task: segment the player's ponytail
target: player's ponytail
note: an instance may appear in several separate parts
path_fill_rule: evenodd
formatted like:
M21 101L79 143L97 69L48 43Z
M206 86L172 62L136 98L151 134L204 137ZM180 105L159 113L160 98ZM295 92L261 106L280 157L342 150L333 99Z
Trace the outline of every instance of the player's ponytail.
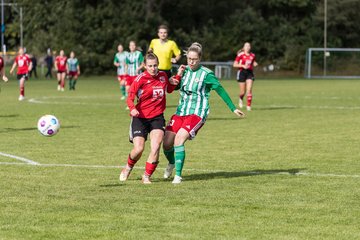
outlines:
M151 52L148 52L145 56L145 57L144 61L146 65L147 60L154 60L154 58L157 62L158 64L159 62L157 55Z
M187 52L191 51L196 52L199 56L200 59L202 55L202 45L200 43L196 42L194 42L194 44L193 42L189 48L188 48Z

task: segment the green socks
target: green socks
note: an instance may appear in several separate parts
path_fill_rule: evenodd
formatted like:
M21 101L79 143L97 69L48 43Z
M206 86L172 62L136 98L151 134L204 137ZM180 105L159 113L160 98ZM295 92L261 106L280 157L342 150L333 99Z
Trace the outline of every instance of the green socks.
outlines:
M168 150L164 150L164 153L170 165L171 164L175 164L174 148L172 146L172 148Z
M184 145L180 145L182 146L176 146L174 147L175 151L175 164L176 174L177 176L181 176L183 167L184 166L185 154L185 149Z
M71 90L75 90L75 86L77 81L73 79L70 79L69 82L69 89Z
M124 85L121 85L120 88L121 94L124 96L126 96L126 90Z

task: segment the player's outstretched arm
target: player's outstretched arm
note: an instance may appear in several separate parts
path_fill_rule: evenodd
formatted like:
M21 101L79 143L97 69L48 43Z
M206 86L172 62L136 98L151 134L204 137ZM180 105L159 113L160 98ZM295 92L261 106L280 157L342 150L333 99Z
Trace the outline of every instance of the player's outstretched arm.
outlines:
M10 74L12 75L17 65L15 61L14 64L13 64L11 69L10 70Z

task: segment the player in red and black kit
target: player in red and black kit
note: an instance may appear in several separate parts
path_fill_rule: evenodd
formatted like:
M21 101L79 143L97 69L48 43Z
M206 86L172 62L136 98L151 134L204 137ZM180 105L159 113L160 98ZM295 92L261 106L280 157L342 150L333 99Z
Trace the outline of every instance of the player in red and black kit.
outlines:
M237 74L237 80L239 83L240 90L239 101L239 107L242 108L243 106L243 99L245 95L245 91L246 89L247 101L247 110L251 112L252 92L252 88L254 79L255 80L253 71L253 67L255 67L259 64L255 61L255 54L251 52L250 53L251 47L250 43L246 42L241 50L239 50L236 58L233 64L233 67L238 68L239 68L239 70Z
M8 79L5 74L5 69L4 64L5 66L3 58L0 56L0 71L2 78L4 82L8 82Z
M165 120L163 114L166 107L166 92L171 93L179 82L170 77L170 81L165 72L158 71L158 66L159 62L157 57L154 53L150 53L145 56L145 65L146 71L138 76L132 84L128 93L127 104L130 110L131 119L130 134L130 141L134 145L128 157L126 166L121 172L119 179L123 182L127 180L134 166L141 156L143 152L148 135L150 135L151 149L146 164L144 173L142 177L142 182L145 184L150 184L151 182L150 178L158 164L160 146L163 140L165 127ZM136 106L134 102L136 96L138 100Z
M9 74L12 74L17 65L17 79L19 80L20 88L20 95L18 100L21 101L25 99L25 81L28 80L28 74L32 67L32 63L28 55L24 54L24 50L21 46L18 51L18 55L15 59Z
M64 54L64 50L60 50L60 55L55 58L55 68L57 72L58 85L57 90L60 91L64 91L65 85L65 80L67 69L67 65L66 67L67 62L67 58Z

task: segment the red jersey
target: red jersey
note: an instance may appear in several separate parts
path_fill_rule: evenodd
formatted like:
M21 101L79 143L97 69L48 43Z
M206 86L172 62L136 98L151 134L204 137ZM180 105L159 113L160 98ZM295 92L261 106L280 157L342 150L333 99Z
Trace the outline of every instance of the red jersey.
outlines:
M235 60L235 62L237 62L243 65L245 65L250 66L246 69L250 70L253 70L253 64L255 60L255 54L253 53L249 53L248 55L243 52L240 52L237 56ZM242 70L245 68L240 68L238 69Z
M15 63L16 63L18 67L17 69L17 73L18 75L23 74L27 74L29 71L29 69L28 69L31 62L30 57L29 59L28 55L24 54L25 55L18 55L15 59Z
M2 57L0 57L0 72L4 66L4 61Z
M57 56L55 60L55 63L57 67L58 71L66 71L67 56L66 58L66 56L60 57L62 56Z
M139 75L132 84L129 90L129 94L127 100L127 104L131 112L135 108L139 111L139 118L144 118L149 119L157 116L161 114L165 111L166 105L166 95L165 91L169 93L173 92L176 86L170 84L167 76L165 72L159 71L156 76L152 76L146 71ZM134 104L135 96L137 97L138 101L135 107Z

